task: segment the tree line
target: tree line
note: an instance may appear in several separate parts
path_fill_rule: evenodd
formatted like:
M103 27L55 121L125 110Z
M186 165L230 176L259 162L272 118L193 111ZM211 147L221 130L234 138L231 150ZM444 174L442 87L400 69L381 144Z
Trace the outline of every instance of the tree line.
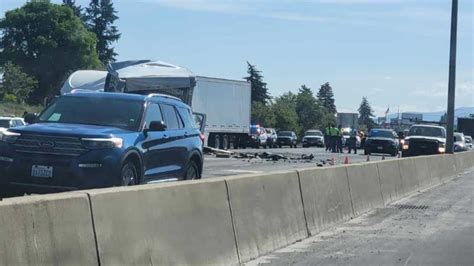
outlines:
M117 55L112 44L120 38L120 34L114 23L118 17L111 0L91 0L89 6L84 8L76 4L74 0L63 0L62 5L54 4L47 0L35 0L28 2L21 7L13 10L7 11L4 18L0 20L0 65L4 71L3 100L35 104L41 103L44 98L58 94L61 85L69 74L79 69L104 69L107 64L114 61ZM15 79L22 76L21 80Z
M270 95L266 84L263 80L262 72L258 70L256 66L247 61L248 71L248 76L244 78L251 84L251 97L252 101L251 110L251 119L253 124L259 124L265 127L275 128L281 130L291 130L302 136L308 129L323 129L330 125L338 126L335 119L337 112L333 90L329 82L322 84L315 95L312 89L305 85L301 85L297 93L289 91L280 96L273 98ZM374 118L374 112L367 98L363 97L360 105L358 109L359 115L359 123L363 128L370 129L375 126Z

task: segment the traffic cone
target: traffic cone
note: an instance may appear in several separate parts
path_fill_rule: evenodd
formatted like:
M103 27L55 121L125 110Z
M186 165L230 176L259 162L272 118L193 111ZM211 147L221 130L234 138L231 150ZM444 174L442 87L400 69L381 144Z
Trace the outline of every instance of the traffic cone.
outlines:
M344 164L347 164L345 165L349 164L349 160L347 156L346 156L344 162Z
M365 161L369 162L370 160L370 155L367 155L367 160Z

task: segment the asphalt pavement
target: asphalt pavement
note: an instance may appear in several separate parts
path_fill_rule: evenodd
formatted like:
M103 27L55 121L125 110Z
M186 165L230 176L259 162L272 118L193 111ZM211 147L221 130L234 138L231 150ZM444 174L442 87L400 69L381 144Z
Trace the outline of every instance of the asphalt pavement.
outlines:
M228 150L237 154L247 154L252 155L264 153L282 155L288 158L287 160L282 159L275 161L271 159L245 158L218 158L213 155L205 155L204 164L203 178L216 177L243 174L262 173L270 171L311 168L319 166L322 167L329 167L333 165L343 164L347 156L348 163L359 163L367 161L367 156L364 155L364 151L359 149L357 154L349 154L346 148L343 153L336 153L326 152L324 148L313 147L309 148L295 148L257 149L250 149ZM395 158L388 155L375 154L370 156L369 160L374 161L385 159L389 160Z
M305 240L248 263L250 265L270 264L275 265L474 265L474 168L471 171L450 182L401 200L383 208L377 209L328 231Z

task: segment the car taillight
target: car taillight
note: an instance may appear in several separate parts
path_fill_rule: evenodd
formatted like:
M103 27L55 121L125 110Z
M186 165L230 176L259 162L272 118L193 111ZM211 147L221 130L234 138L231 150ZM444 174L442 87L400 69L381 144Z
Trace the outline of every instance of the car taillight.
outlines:
M204 134L200 134L199 136L202 142L204 143L205 141L205 135Z

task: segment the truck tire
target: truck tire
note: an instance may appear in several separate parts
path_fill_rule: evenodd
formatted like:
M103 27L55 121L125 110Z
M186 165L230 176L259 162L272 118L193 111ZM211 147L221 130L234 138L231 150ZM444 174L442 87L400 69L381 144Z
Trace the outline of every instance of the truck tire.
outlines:
M230 144L228 135L224 135L222 138L222 147L225 151L226 150L230 148Z
M214 148L219 149L221 149L221 136L217 134L215 135Z

